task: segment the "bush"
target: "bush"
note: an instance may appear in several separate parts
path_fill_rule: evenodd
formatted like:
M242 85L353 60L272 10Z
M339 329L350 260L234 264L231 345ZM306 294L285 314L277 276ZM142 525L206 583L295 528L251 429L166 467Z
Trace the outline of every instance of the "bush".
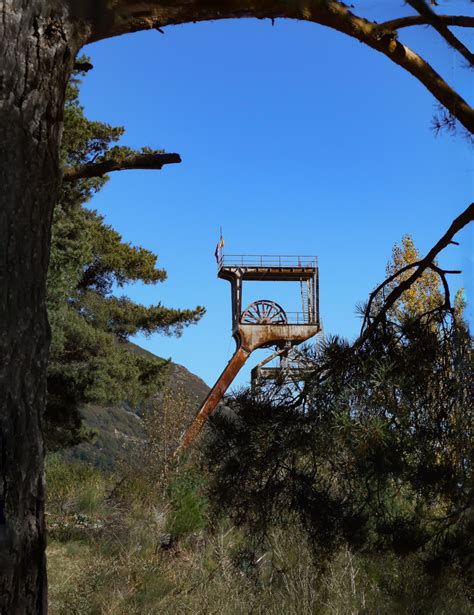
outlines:
M175 536L180 536L202 530L206 525L208 503L206 497L202 494L204 479L193 470L187 470L175 475L169 484L168 493L170 508L166 528L168 532Z

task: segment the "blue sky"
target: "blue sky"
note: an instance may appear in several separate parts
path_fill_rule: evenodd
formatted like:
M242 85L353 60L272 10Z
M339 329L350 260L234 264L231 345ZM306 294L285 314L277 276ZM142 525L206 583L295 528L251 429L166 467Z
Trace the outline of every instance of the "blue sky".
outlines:
M85 79L80 96L88 117L127 128L123 143L135 147L148 146L182 154L183 163L159 170L116 173L91 203L129 242L147 247L159 255L159 266L168 270L169 280L155 287L133 285L124 289L131 298L148 304L159 302L172 307L206 306L208 312L199 325L187 329L180 339L157 336L137 341L147 349L182 364L212 385L234 350L230 327L230 296L228 283L216 278L214 248L222 225L226 252L237 254L315 254L320 258L320 306L326 332L354 337L361 325L354 308L382 278L392 245L410 232L423 253L443 234L451 221L473 199L473 152L461 137L435 136L430 127L436 101L419 83L380 54L337 32L312 24L284 21L235 20L167 28L165 33L143 32L101 42L85 48L95 68ZM401 30L400 39L423 54L468 101L472 101L472 78L439 36L425 28ZM472 302L472 230L464 230L458 237L462 245L444 252L440 262L466 272L456 283L464 285ZM410 12L400 2L357 2L357 9L380 20ZM472 11L467 2L449 2L449 13ZM240 386L247 381L252 361L235 382ZM463 34L463 40L472 45L472 35Z

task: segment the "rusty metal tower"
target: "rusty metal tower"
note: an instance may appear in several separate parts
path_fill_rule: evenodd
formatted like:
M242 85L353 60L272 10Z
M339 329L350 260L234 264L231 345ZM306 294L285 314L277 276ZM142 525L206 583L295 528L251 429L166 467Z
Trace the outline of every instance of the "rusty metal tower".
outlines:
M288 393L292 390L293 397L297 391L301 392L302 388L307 377L311 374L314 369L305 353L301 353L296 346L289 344L283 348L277 348L275 352L267 357L256 365L251 371L251 388L252 394L255 399L259 398L262 392L265 392L267 384L271 382L276 383L276 382L285 387L282 391L283 397L287 399ZM279 360L277 365L269 365L272 360Z
M277 356L286 353L288 349L309 339L321 331L319 312L319 272L316 256L225 255L221 254L218 261L218 277L230 282L232 301L232 334L237 346L236 351L204 401L196 417L185 433L179 450L186 448L197 438L205 422L215 409L230 385L252 352L257 349L275 347L275 352L263 362L261 366ZM276 302L266 299L257 300L243 310L242 303L242 295L243 285L245 281L274 282L298 282L300 286L301 304L301 312L287 312Z

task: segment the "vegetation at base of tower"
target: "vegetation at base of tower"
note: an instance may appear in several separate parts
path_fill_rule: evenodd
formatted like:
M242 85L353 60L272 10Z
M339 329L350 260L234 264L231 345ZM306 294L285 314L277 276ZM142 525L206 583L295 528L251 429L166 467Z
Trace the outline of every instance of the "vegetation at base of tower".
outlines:
M162 404L148 406L143 415L145 438L112 473L50 455L47 460L48 555L51 613L104 613L124 614L194 612L280 613L363 614L375 613L465 615L472 612L472 450L472 412L468 396L471 339L458 311L423 315L434 307L426 300L409 317L394 309L389 321L358 349L336 337L307 358L314 364L301 401L281 403L281 391L268 391L258 405L245 393L231 402L232 411L217 416L201 449L176 463L169 458L169 445L186 426L185 399L164 389ZM427 287L436 294L433 278Z
M119 233L106 223L101 215L85 206L92 196L104 186L107 176L64 182L54 214L50 267L48 277L48 310L52 333L52 341L48 371L48 398L46 412L46 439L48 448L53 449L75 444L88 435L82 427L79 406L87 401L105 404L125 401L136 405L157 391L166 379L167 363L130 350L126 341L136 333L180 335L184 327L199 321L204 312L202 307L184 310L168 308L160 304L144 306L116 293L127 283L138 282L153 285L166 280L166 272L156 267L157 256L147 249L124 242ZM87 119L79 102L79 82L77 74L68 87L65 111L65 127L61 151L62 165L75 167L91 162L100 162L112 157L116 160L134 153L129 147L115 145L125 130ZM145 153L156 153L145 148Z
M47 504L49 530L48 563L51 615L70 613L81 615L93 613L121 615L192 613L267 613L273 615L311 613L326 615L391 613L401 615L424 613L439 615L468 615L472 610L458 577L447 571L434 580L427 575L417 555L401 558L389 553L373 555L355 552L344 543L330 555L323 566L315 559L304 532L295 524L285 528L271 527L264 541L257 542L242 527L238 527L227 518L214 524L202 505L207 502L202 483L192 467L175 468L164 481L156 481L153 496L124 488L117 490L118 476L85 467L81 464L67 464L54 457L49 457L46 468L48 481ZM174 535L170 530L177 515L182 519L183 510L172 497L182 489L194 505L186 510L185 522ZM150 484L146 466L135 467L136 480Z
M316 558L323 561L347 543L352 551L376 556L413 557L433 579L446 574L454 575L468 592L473 580L474 528L472 481L474 420L470 388L472 380L472 340L459 312L463 304L459 292L456 309L445 309L443 294L432 276L425 276L414 291L401 299L389 316L360 346L336 337L327 340L305 358L311 367L301 392L282 401L282 388L277 384L262 391L257 401L247 391L235 397L231 404L234 413L216 416L212 422L213 433L203 458L211 476L209 491L215 514L229 515L236 524L248 527L252 534L264 537L275 524L282 529L297 524L305 534ZM408 257L409 238L404 239L405 251L395 248L390 270ZM439 304L433 311L434 297Z
M227 509L228 500L212 490L215 483L214 470L201 472L207 451L196 451L187 458L164 465L163 428L152 407L144 415L147 437L114 473L107 473L80 463L68 463L53 454L47 458L47 505L49 533L48 552L51 613L109 613L128 615L147 613L283 613L360 614L393 613L401 614L430 613L439 615L468 614L473 610L462 575L452 564L427 570L425 555L421 550L400 554L392 547L364 549L353 538L358 528L345 526L343 511L327 506L319 513L319 520L331 515L335 523L352 531L325 545L324 553L309 530L324 531L316 514L303 525L301 516L292 506L292 501L310 494L310 485L304 490L291 489L299 480L304 488L316 430L283 431L279 439L276 429L282 426L282 415L272 418L273 407L267 417L256 416L253 424L244 415L242 428L257 427L257 441L262 442L264 431L276 446L266 452L274 460L276 447L286 449L286 459L265 476L265 489L259 505L270 514L263 534L257 534ZM180 401L168 396L165 401L164 415L177 417L173 430L184 427ZM286 481L290 496L282 509L272 507L276 494L274 481ZM365 434L353 434L360 469L370 463L366 456L374 443L369 440L365 454L361 448ZM299 468L293 467L298 476L287 472L298 451L295 443L307 440ZM261 469L261 447L256 446L246 451L255 457L243 461L245 473L254 461ZM323 451L331 457L318 456L324 470L339 458L326 445ZM242 486L240 469L232 467L226 481ZM372 540L384 537L381 524L372 523ZM350 440L347 430L342 436L341 459L350 449L345 442ZM334 439L333 432L327 430L320 437L320 444ZM334 491L342 476L340 472L332 474ZM246 504L253 495L253 491L239 494ZM225 507L218 517L211 512L223 503ZM320 493L310 502L324 504ZM399 510L409 494L401 493ZM225 446L236 451L232 437ZM286 409L289 425L295 415ZM247 429L246 438L251 440L254 434Z

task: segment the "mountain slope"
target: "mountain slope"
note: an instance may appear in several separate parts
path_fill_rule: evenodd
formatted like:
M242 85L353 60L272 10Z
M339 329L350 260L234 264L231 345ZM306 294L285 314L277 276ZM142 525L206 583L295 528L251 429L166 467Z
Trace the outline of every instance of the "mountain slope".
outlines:
M119 405L103 406L96 404L88 404L81 409L85 426L93 430L96 434L91 442L85 442L61 452L61 456L70 460L83 461L104 469L112 469L121 460L126 459L128 447L135 442L140 442L144 437L144 430L141 415L144 409L152 403L159 408L163 401L163 392L159 391L154 397L143 404L138 408L133 408L125 402ZM187 370L184 366L170 362L168 386L170 392L168 397L179 396L185 399L184 414L179 420L184 425L190 422L197 412L200 405L208 393L209 388L204 381ZM155 357L153 354L130 342L130 351Z

